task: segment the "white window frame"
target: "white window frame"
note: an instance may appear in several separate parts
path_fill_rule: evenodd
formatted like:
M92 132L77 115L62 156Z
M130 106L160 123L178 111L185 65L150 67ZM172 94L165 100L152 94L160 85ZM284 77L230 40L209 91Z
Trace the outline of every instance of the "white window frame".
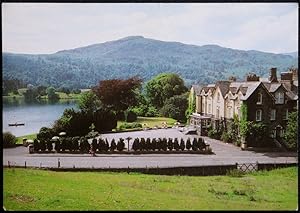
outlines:
M270 121L271 120L276 120L276 109L271 109Z
M256 121L262 121L262 110L260 109L258 110L256 110ZM258 117L258 111L259 113L259 120Z
M283 127L280 131L280 137L283 137L285 132L284 128Z
M258 94L257 104L262 104L262 93L260 91Z
M284 93L282 92L278 92L276 93L275 94L275 100L276 98L275 103L276 104L284 104Z

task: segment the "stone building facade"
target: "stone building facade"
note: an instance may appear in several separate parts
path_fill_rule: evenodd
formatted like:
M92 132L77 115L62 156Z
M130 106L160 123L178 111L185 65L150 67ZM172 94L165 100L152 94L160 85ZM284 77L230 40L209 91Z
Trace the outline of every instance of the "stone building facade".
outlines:
M261 122L265 124L270 130L270 137L281 140L287 124L287 119L288 113L297 110L298 104L298 69L292 69L287 72L281 73L280 78L277 74L277 68L271 68L269 74L269 78L265 79L255 75L255 74L248 75L244 81L238 82L233 78L227 81L219 81L214 84L208 85L199 89L198 87L196 94L196 112L191 115L190 124L195 126L201 135L207 135L207 127L210 125L215 127L221 124L226 125L227 121L232 120L235 114L240 118L241 116L241 108L242 104L247 105L247 117L248 121Z

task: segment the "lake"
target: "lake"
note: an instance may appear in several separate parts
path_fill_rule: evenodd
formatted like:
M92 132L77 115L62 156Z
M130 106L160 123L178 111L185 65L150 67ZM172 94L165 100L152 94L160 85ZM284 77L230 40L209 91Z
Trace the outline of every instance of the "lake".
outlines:
M8 98L10 99L3 98L3 121L2 119L3 127L3 132L9 131L16 136L21 136L36 133L38 133L41 127L51 127L55 120L59 119L66 108L77 108L76 104L77 100L61 100L55 103L47 102L49 101L44 100L34 103L27 103L22 99L16 99ZM25 126L8 126L9 123L25 123Z

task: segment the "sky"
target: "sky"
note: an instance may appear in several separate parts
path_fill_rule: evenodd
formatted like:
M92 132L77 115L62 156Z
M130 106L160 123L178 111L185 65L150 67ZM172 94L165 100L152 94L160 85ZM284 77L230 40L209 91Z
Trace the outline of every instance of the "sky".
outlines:
M214 44L229 48L245 50L256 50L275 53L284 53L298 51L298 3L292 3L173 3L2 3L2 51L15 53L44 54L54 53L58 51L80 47L119 39L124 37L137 35L164 41L175 41L189 44L200 45Z

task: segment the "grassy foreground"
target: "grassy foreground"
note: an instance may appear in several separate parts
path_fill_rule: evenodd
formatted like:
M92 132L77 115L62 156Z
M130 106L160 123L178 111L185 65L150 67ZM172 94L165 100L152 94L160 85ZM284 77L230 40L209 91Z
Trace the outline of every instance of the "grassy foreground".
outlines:
M3 169L4 185L4 191L3 196L4 207L8 210L248 210L252 209L273 210L296 210L298 201L298 167L292 167L290 168L278 169L271 171L262 171L240 177L222 176L190 177L192 176L164 176L130 173L68 172L59 172L30 169Z

